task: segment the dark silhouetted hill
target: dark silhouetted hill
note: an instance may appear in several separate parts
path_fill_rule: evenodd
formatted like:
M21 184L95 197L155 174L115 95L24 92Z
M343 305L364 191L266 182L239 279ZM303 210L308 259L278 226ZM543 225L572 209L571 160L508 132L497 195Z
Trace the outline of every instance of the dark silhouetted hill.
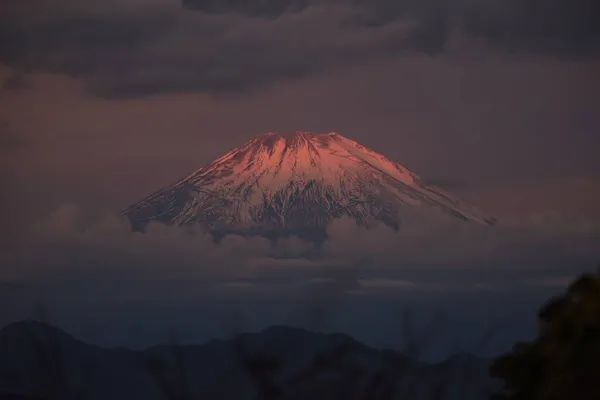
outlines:
M87 344L76 339L64 331L39 322L25 321L9 325L0 331L0 393L7 393L4 398L19 399L19 395L35 396L39 399L113 399L181 399L353 399L486 399L499 385L488 376L489 361L469 355L458 355L440 364L425 364L412 360L397 351L372 349L343 334L323 334L295 328L279 326L271 327L257 333L245 333L232 340L213 340L203 345L160 345L141 351L134 351L121 348L109 349ZM443 389L444 397L436 397Z

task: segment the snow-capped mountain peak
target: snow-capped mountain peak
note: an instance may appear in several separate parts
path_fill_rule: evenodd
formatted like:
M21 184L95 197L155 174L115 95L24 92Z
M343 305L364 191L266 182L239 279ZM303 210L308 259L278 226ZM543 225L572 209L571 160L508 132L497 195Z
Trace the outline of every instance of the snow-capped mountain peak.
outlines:
M294 233L311 236L323 231L330 222L343 216L349 216L362 226L368 226L379 221L397 230L400 224L400 211L411 207L432 206L466 221L471 220L491 225L494 220L481 214L478 210L439 188L425 185L417 175L400 165L346 137L336 133L295 132L286 134L270 132L256 136L242 146L232 150L216 160L123 211L131 221L134 229L143 229L148 222L155 220L177 225L200 224L212 231L276 235Z

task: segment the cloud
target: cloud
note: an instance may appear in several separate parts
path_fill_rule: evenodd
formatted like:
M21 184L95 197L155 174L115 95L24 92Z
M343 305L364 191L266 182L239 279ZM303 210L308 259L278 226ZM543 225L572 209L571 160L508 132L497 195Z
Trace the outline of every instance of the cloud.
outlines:
M450 191L464 189L468 189L471 185L467 182L459 179L437 178L432 178L428 179L425 179L425 184L433 186L437 186Z
M2 20L0 60L10 65L69 74L84 78L94 93L110 97L133 97L163 92L200 91L214 93L255 89L280 79L300 77L337 66L371 60L402 46L413 23L404 23L377 29L362 29L351 22L356 10L345 6L312 6L299 13L288 13L275 20L256 19L232 14L215 15L172 8L172 1L152 5L120 7L71 7L73 2L64 2L62 13L55 11L42 16L17 6L9 7Z
M222 284L222 286L226 288L241 289L248 289L253 288L256 286L254 284L250 282L240 281L236 281L232 282L227 282Z
M4 155L16 152L28 147L28 143L25 139L14 132L10 124L4 121L0 121L0 154Z
M494 228L453 221L444 217L408 216L398 233L382 226L367 230L357 227L353 221L345 219L335 220L329 231L330 239L322 249L296 238L282 239L274 245L266 239L255 237L228 236L218 245L207 235L200 231L151 224L145 234L132 232L126 220L111 216L90 216L75 206L63 206L29 229L17 247L4 254L2 276L5 280L56 279L90 279L104 275L119 279L191 279L202 284L218 284L230 287L266 287L273 285L309 286L334 284L353 289L383 290L426 289L428 284L473 285L477 283L493 285L495 280L503 276L506 282L519 275L521 282L552 278L558 271L564 273L577 265L593 265L594 259L600 258L600 251L596 245L600 235L600 226L592 221L570 221L555 215L542 216L525 221L507 221ZM455 276L448 282L448 273Z
M376 289L374 290L383 289L396 289L411 288L417 286L414 282L404 280L392 279L362 279L357 281L362 288L367 289Z
M573 277L567 276L552 276L546 278L538 279L526 282L526 284L537 286L552 287L564 288L568 287L573 280Z
M468 11L463 17L463 28L468 35L485 39L491 45L506 49L512 52L521 52L539 54L557 54L569 57L597 56L600 48L600 26L596 23L600 17L600 5L594 0L557 1L551 2L540 0L509 0L484 2Z
M565 280L593 267L599 258L600 224L589 221L574 221L550 216L536 219L512 222L489 229L468 224L418 217L407 221L397 234L382 226L367 230L357 228L350 220L339 220L330 228L331 240L320 250L293 237L273 245L269 241L258 238L227 237L218 245L201 232L157 225L150 226L146 234L131 232L127 222L111 215L95 215L72 205L62 207L26 229L18 242L0 253L0 324L30 316L34 305L42 302L52 313L54 322L91 341L111 345L143 346L160 342L167 327L179 328L185 339L196 343L219 335L223 319L233 312L245 314L244 330L260 329L273 324L288 324L347 332L371 344L395 345L400 327L400 310L410 308L427 315L430 306L442 307L452 314L453 324L443 335L450 341L453 335L464 337L468 328L491 318L489 307L498 307L515 318L514 306L518 308L518 318L531 318L541 302L561 287ZM102 325L105 329L90 336L85 331L86 324ZM514 334L521 338L527 325L520 323ZM144 327L144 331L131 335L133 325Z
M10 75L6 78L3 81L0 85L0 88L4 90L17 90L24 89L27 85L26 76L23 72L19 71L20 72L15 72Z
M285 13L293 13L302 11L316 2L309 0L269 0L258 2L230 1L190 0L182 0L182 6L186 9L202 11L208 13L224 14L231 13L236 13L254 17L276 18Z
M598 53L598 30L587 21L598 14L596 2L580 0L577 4L549 7L532 0L500 6L499 2L489 1L475 7L465 0L420 2L381 0L367 3L356 1L304 1L300 0L261 2L252 7L246 2L189 0L183 3L173 0L90 1L83 3L70 0L62 0L51 7L41 0L30 0L26 2L9 2L0 15L0 62L28 71L39 70L67 74L84 79L90 92L105 97L139 97L158 93L196 91L216 94L258 90L273 83L383 59L389 59L413 52L432 54L448 51L447 44L460 31L467 40L483 39L491 45L504 50L563 55Z

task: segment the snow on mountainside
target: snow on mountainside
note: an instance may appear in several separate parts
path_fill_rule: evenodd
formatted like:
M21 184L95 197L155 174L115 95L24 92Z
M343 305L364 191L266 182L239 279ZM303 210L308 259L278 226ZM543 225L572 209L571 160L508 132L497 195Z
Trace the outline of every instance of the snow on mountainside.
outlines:
M323 236L327 225L336 218L346 216L354 219L358 225L367 227L379 222L397 230L401 223L401 212L417 206L436 208L464 221L474 221L485 224L492 224L496 221L456 197L437 187L427 185L416 175L402 166L359 144L336 133L321 134L297 132L291 134L269 133L259 135L206 166L124 210L122 214L129 218L135 230L142 230L151 220L178 225L199 224L214 232L229 233L262 234L268 236L278 236L292 233L307 237Z

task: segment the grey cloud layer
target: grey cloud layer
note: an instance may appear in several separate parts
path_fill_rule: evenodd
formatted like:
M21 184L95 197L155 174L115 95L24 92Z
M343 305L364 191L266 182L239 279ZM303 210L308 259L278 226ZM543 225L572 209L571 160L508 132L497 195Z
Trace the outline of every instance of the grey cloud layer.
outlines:
M548 280L573 274L573 268L590 266L600 255L600 250L595 246L600 238L600 227L593 222L563 220L555 215L517 223L507 223L496 228L483 227L419 215L408 219L398 234L383 227L367 230L357 228L352 221L338 220L330 227L330 239L322 250L297 239L286 239L273 246L265 239L229 236L219 245L215 245L208 235L155 224L146 234L131 233L127 222L111 216L91 220L77 207L65 206L31 228L16 247L4 255L2 273L5 280L98 278L105 275L114 278L153 279L190 279L216 285L227 285L231 288L243 288L271 283L343 283L352 289L425 288L430 284L464 285L505 283L518 276L520 281Z
M137 0L81 3L70 0L59 0L54 8L38 0L25 2L10 2L0 14L0 61L23 71L42 70L64 73L84 78L94 93L109 97L134 97L164 92L203 91L215 93L257 89L279 80L298 77L378 59L394 57L407 52L440 53L457 29L502 48L573 56L597 53L600 27L590 22L600 15L597 4L589 0L581 0L550 6L531 0L505 3L500 9L495 1L472 4L466 0L447 1L431 0L426 2L381 0L368 2L350 0L338 1L269 1L259 2L187 0L182 9L176 0Z
M425 316L434 308L446 310L453 319L440 340L440 346L451 346L454 337L465 337L485 328L483 321L492 321L495 312L515 325L502 346L508 346L525 335L529 322L540 304L552 294L562 290L578 273L592 268L600 257L600 224L587 221L574 222L551 216L485 229L467 224L456 224L438 220L408 220L398 235L384 228L367 231L356 229L351 221L340 220L330 228L331 241L320 251L296 239L285 240L272 247L267 240L228 237L218 246L197 231L195 237L179 229L156 225L145 234L131 233L127 223L115 217L88 218L78 207L65 206L31 227L18 243L0 254L0 324L30 316L35 304L44 303L60 326L71 327L91 340L108 345L146 346L163 341L166 327L178 327L187 340L197 343L219 335L222 324L230 313L241 313L248 321L247 330L260 329L273 324L298 324L314 329L329 328L346 332L375 345L396 346L402 310L412 309Z

